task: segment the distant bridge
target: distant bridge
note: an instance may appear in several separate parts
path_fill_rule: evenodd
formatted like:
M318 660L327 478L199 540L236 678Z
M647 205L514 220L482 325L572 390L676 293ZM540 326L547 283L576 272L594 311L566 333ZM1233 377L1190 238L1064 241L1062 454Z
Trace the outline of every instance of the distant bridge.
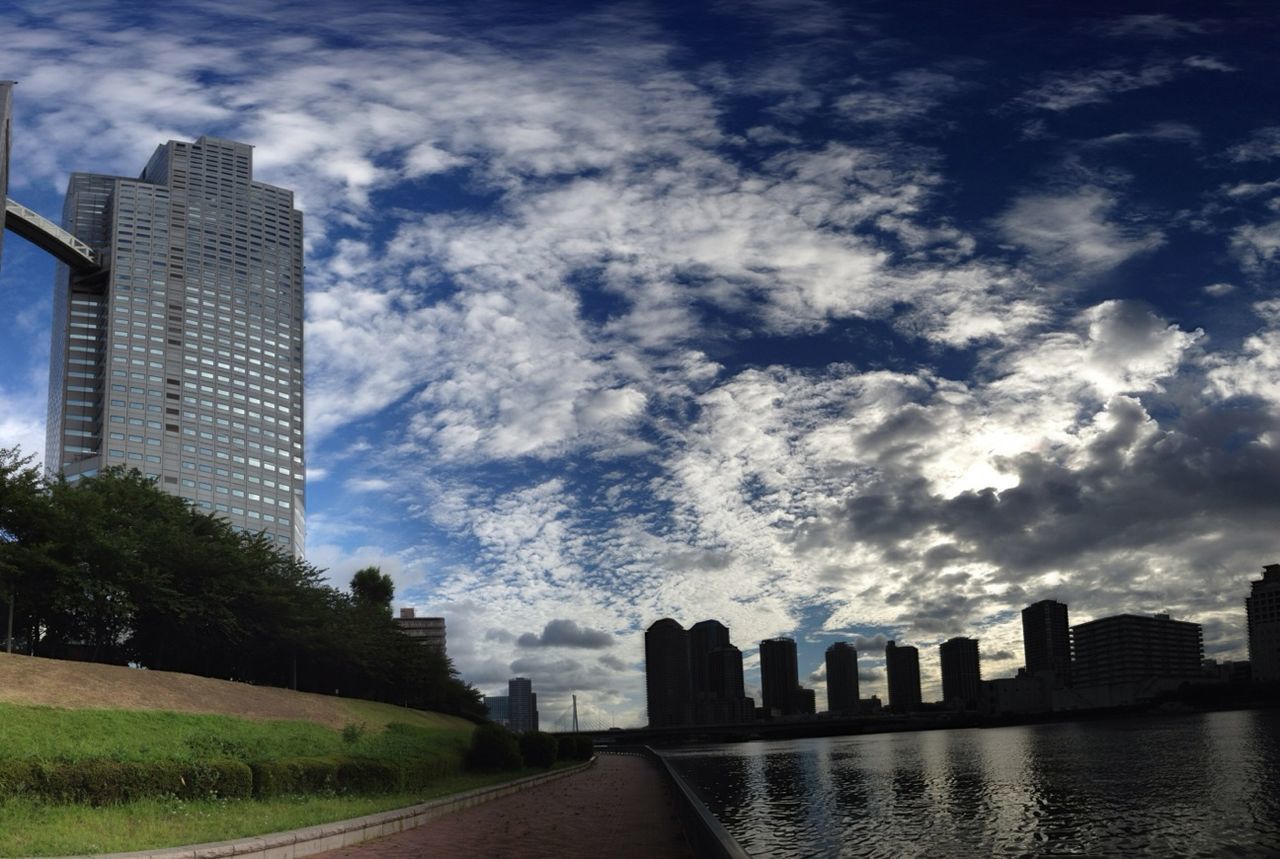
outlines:
M86 272L98 270L99 262L92 248L61 227L11 198L5 198L4 227L48 253L77 271Z

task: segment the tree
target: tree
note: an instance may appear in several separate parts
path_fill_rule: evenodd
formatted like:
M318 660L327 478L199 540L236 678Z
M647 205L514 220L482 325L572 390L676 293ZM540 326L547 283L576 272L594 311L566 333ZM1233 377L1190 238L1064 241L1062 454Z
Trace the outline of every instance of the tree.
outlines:
M350 587L353 598L358 606L373 608L389 611L394 594L394 584L390 576L382 573L378 566L370 566L357 571L351 580Z

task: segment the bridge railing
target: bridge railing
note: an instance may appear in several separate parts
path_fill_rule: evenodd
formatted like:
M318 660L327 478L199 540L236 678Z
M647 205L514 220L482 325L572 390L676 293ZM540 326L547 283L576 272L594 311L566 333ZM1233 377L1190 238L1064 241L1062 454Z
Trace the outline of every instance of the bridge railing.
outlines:
M70 265L79 268L96 267L98 263L92 248L69 232L41 215L11 198L5 198L5 226L24 238L31 241Z

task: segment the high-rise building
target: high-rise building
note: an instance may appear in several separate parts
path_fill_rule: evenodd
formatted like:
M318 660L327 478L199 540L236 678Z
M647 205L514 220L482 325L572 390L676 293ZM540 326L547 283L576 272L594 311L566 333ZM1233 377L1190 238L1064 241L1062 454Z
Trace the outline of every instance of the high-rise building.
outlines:
M754 717L754 700L745 696L742 653L736 646L730 644L712 650L708 657L708 682L710 693L710 710L707 722L713 724L731 724L752 721Z
M3 230L5 222L4 203L7 199L9 154L11 146L11 92L14 81L0 80L0 255L3 249Z
M1068 608L1065 604L1052 600L1042 600L1024 609L1021 614L1024 642L1025 666L1028 674L1051 673L1057 686L1070 685L1071 679L1070 671L1072 656Z
M539 722L536 693L532 692L531 680L519 677L508 680L508 727L515 733L539 730Z
M908 712L918 709L922 701L919 666L919 658L917 648L910 646L898 646L891 640L886 643L885 653L889 706L895 712Z
M754 702L744 695L742 660L741 651L730 643L729 629L716 620L704 620L692 626L688 632L690 667L690 680L693 721L698 724L722 724L749 721L754 718Z
M645 635L645 658L648 723L650 727L690 724L692 720L692 708L689 635L679 623L669 618L663 618L650 626Z
M1250 665L1253 679L1262 682L1280 682L1280 564L1269 564L1264 567L1262 579L1251 582L1251 593L1246 599L1246 610L1248 626Z
M940 655L943 695L944 702L952 706L972 710L977 707L981 690L981 676L978 640L965 637L953 637L940 645Z
M690 682L694 723L705 724L715 721L713 713L715 696L710 686L710 658L713 651L729 646L729 630L718 621L708 619L695 624L688 630L690 669Z
M1144 616L1124 614L1099 619L1074 626L1072 630L1075 658L1072 670L1073 686L1088 687L1127 683L1140 683L1155 679L1199 679L1202 672L1203 649L1201 625L1192 622L1171 620L1167 614Z
M111 466L136 467L169 491L249 532L263 532L283 548L300 555L304 545L302 214L294 208L292 192L253 180L251 145L203 136L193 143L173 141L160 145L137 179L75 172L70 180L63 210L63 227L92 248L98 267L85 272L60 263L55 275L46 466L73 481Z
M509 696L487 696L483 697L483 703L487 709L487 716L489 720L505 727L509 727Z
M859 709L859 690L857 660L857 652L853 645L847 642L835 642L826 649L825 656L827 682L828 712L848 715L857 713Z
M395 618L395 622L402 633L427 647L431 648L443 655L447 655L447 640L445 619L440 617L416 617L414 607L405 607L400 609L399 616Z
M790 638L777 638L761 641L759 650L762 691L762 705L766 712L792 716L800 711L797 650L795 641Z

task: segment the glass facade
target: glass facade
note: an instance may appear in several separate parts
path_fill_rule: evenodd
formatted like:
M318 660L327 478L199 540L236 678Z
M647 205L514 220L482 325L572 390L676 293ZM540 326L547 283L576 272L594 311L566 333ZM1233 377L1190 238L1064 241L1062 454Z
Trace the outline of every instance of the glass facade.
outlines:
M56 275L46 465L73 480L116 465L140 469L162 488L253 532L264 532L284 548L301 555L304 543L302 218L289 191L253 181L251 146L205 136L192 143L171 141L159 147L138 179L85 174L71 176L62 224L100 254L101 270L84 275L59 264Z

